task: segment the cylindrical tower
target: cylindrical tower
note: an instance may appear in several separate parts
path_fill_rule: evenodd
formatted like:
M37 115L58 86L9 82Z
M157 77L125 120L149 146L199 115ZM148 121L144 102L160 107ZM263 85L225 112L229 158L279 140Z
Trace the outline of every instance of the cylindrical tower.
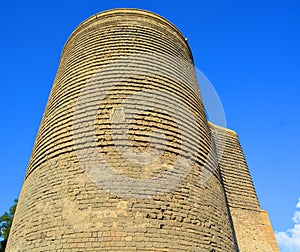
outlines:
M184 37L176 27L162 17L147 11L132 9L116 9L100 13L84 21L71 35L64 48L59 67L35 143L24 182L7 247L7 251L100 251L236 251L235 242L212 141L194 71L192 55Z

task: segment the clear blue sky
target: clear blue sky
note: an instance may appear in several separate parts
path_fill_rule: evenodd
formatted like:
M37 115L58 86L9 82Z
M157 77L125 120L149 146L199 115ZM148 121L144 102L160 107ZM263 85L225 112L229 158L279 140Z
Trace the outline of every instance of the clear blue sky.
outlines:
M284 231L295 226L292 219L300 193L300 151L299 147L300 137L299 131L300 117L300 0L210 1L130 0L116 1L112 0L106 1L93 0L85 1L54 1L14 1L2 0L0 4L1 36L0 42L1 50L1 89L0 96L1 109L0 140L1 173L0 194L0 214L7 210L19 194L35 137L58 66L61 51L68 37L78 24L93 14L108 9L119 7L132 7L146 9L160 14L175 24L187 37L193 53L196 65L209 79L217 91L223 104L227 120L227 126L238 132L254 182L262 208L268 210L275 231Z

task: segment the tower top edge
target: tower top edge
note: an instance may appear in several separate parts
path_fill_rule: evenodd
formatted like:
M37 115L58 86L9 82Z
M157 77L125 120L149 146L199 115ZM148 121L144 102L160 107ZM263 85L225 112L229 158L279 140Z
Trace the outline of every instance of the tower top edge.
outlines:
M119 14L123 13L134 14L138 14L158 19L159 20L164 22L173 28L185 39L184 35L183 34L172 22L165 18L160 15L148 10L141 9L135 8L113 8L115 9L110 9L99 12L91 16L80 23L75 29L73 33L77 31L79 29L86 24L105 16L113 14Z
M86 19L79 24L72 32L67 40L66 44L80 31L94 22L102 18L108 17L112 15L119 14L130 14L134 15L134 14L151 18L155 20L155 19L165 24L170 27L173 31L177 33L186 44L189 49L190 52L192 56L192 54L191 50L187 42L186 38L176 25L175 26L172 22L165 18L160 15L148 10L141 9L135 8L113 8L115 9L110 9L102 11L91 16Z
M209 121L208 122L209 126L213 128L215 128L222 131L229 133L230 133L237 136L238 135L237 132L231 129L220 126L213 123Z

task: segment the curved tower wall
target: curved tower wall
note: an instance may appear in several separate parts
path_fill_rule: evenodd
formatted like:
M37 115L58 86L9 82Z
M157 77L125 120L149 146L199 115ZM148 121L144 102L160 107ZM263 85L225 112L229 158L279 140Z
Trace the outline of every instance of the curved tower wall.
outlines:
M118 9L100 13L83 22L71 35L64 48L56 78L43 117L26 174L6 251L88 251L236 251L235 243L215 154L213 150L211 137L196 80L191 52L183 36L178 29L166 20L155 14L145 11L129 9Z

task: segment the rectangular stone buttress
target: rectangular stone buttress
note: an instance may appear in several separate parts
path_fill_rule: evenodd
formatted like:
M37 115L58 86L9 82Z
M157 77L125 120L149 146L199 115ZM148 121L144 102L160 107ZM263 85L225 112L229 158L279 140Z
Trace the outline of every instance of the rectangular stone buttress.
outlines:
M249 170L239 141L238 136L234 131L209 123L211 131L215 144L217 152L219 165L229 209L232 220L237 241L240 252L252 252L256 251L263 252L272 252L279 251L272 227L266 210L261 210L259 203Z

